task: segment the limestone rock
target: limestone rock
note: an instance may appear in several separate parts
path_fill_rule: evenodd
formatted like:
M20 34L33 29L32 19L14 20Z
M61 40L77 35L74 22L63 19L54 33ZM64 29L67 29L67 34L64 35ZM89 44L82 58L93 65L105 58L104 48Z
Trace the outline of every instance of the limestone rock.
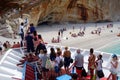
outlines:
M29 12L32 20L29 20L32 22L36 24L44 22L53 22L51 23L58 22L88 22L105 21L119 21L120 17L120 11L118 7L116 7L120 5L120 0L113 0L115 1L109 0L46 0L44 1L40 4L41 5L36 6Z
M8 11L10 16L7 18L6 14L8 14L7 12L1 16L0 17L0 21L1 25L7 24L6 23L6 19L8 19L10 21L8 25L10 25L13 31L16 31L18 27L18 26L21 22L25 22L26 17L30 23L34 23L36 25L40 24L44 22L52 23L57 22L63 23L66 22L84 22L84 23L88 22L105 21L119 21L120 19L120 12L119 8L120 4L120 0L35 0L16 0L16 4L18 2L19 6L20 4L19 10L16 6L16 9L15 6L10 8L14 10L14 9L17 10L17 13L12 13L11 10ZM3 6L6 7L8 6ZM14 0L10 0L12 1ZM21 17L23 18L20 18Z

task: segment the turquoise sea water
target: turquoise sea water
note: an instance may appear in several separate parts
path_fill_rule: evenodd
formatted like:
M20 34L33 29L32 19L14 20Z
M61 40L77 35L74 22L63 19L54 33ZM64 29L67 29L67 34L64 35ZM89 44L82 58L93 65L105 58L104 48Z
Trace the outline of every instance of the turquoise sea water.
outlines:
M117 44L113 44L108 46L101 49L100 50L100 51L110 53L116 54L120 55L120 43L115 43Z

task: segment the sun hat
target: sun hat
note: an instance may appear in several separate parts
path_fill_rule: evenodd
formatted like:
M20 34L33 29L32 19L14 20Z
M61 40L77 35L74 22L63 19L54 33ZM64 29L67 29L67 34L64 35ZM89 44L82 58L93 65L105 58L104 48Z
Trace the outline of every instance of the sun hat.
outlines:
M112 58L117 57L117 56L118 55L114 54L113 53Z

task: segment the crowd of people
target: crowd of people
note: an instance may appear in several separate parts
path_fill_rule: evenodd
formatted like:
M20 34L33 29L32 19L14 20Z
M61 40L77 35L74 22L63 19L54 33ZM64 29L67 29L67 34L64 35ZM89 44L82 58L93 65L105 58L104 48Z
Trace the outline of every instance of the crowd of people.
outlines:
M86 72L87 75L83 74L84 66L84 56L85 55L81 54L81 50L79 49L76 50L77 56L76 54L74 61L71 57L72 52L70 51L68 47L64 47L64 48L63 52L59 47L57 48L55 48L51 47L50 49L50 53L48 53L48 52L45 45L42 43L40 43L41 47L39 47L35 53L26 54L24 58L23 56L23 60L20 60L20 63L16 65L20 65L24 64L25 61L31 62L38 61L41 63L41 66L43 78L45 78L46 79L48 71L52 69L54 72L56 77L60 76L61 74L61 69L65 68L64 69L66 74L70 74L70 66L71 68L70 64L73 64L73 67L77 68L76 69L76 73L75 73L77 78L72 80L86 80L86 76L89 75L90 76L90 80L101 80L99 79L104 77L104 72L102 68L102 63L104 62L102 58L102 56L105 56L101 54L100 53L97 57L94 53L94 49L92 47L89 52L89 53L88 57L89 55L88 62L88 72ZM108 78L108 80L112 78L112 80L116 80L117 78L118 61L117 55L113 54L115 55L112 55L112 58L110 64L111 64L110 71L111 72ZM48 66L48 59L50 63L49 64ZM95 78L94 76L96 76L96 79ZM73 74L70 75L73 76ZM61 62L62 60L62 64ZM61 65L63 66L60 66ZM49 66L51 67L48 67Z
M76 68L76 72L77 78L73 80L84 80L88 74L89 76L90 74L90 80L95 80L93 79L95 75L98 80L103 77L104 77L104 72L102 68L102 63L104 62L102 58L103 55L99 54L98 56L95 56L93 47L91 48L89 52L88 65L88 72L86 76L84 76L82 72L84 69L84 56L85 55L81 54L81 50L79 49L76 50L77 56L76 54L74 61L71 56L72 52L70 51L68 47L64 47L64 51L63 52L60 48L56 48L56 49L52 47L50 49L50 54L48 54L48 52L45 44L46 44L42 38L43 37L39 34L37 32L35 28L33 23L30 24L28 30L27 28L27 32L24 32L24 23L21 23L20 27L19 28L19 34L21 38L21 41L16 43L17 42L13 42L13 45L10 44L9 41L6 41L3 45L6 50L9 48L16 48L23 47L25 48L27 52L24 57L21 58L23 59L19 61L21 62L16 65L18 66L22 65L26 62L24 61L32 62L39 61L41 66L43 78L46 78L47 74L47 73L51 68L46 66L49 59L50 63L50 66L52 66L52 68L56 76L56 77L61 75L61 68L63 67L65 71L66 74L70 74L70 64L73 64L73 68L74 67ZM112 79L112 80L116 80L117 79L117 75L118 61L117 55L114 54L110 63L111 65L110 71L111 73L108 79L110 79L112 75ZM1 48L2 43L0 43L0 51L2 55L2 46Z

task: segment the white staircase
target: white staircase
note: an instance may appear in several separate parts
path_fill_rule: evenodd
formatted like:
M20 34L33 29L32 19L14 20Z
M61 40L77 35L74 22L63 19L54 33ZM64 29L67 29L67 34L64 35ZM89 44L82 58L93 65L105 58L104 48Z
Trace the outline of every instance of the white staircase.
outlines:
M16 64L20 62L18 61L21 60L24 55L21 51L21 48L17 49L19 48L15 49L9 49L5 54L0 61L0 80L9 80L22 79L22 68L17 66Z

